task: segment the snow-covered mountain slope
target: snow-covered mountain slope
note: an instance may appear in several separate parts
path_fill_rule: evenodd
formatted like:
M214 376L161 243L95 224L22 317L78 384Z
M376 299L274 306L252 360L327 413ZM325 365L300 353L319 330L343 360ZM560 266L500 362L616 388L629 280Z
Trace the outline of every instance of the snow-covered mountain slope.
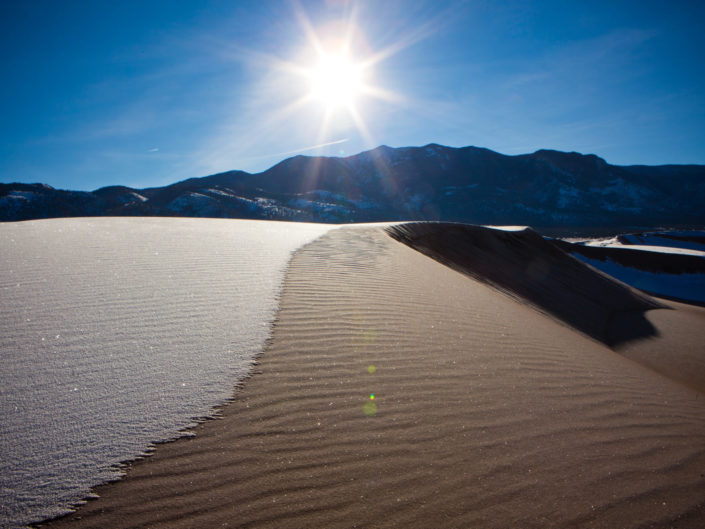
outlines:
M235 171L199 178L194 178L159 188L137 189L114 185L91 192L60 191L41 184L0 184L0 221L55 217L105 215L176 216L295 220L336 223L405 220L437 220L484 224L521 224L542 228L623 230L665 227L705 227L705 166L615 166L594 155L543 150L527 155L508 156L478 147L453 148L432 144L422 147L391 148L384 146L346 158L294 156L257 175Z

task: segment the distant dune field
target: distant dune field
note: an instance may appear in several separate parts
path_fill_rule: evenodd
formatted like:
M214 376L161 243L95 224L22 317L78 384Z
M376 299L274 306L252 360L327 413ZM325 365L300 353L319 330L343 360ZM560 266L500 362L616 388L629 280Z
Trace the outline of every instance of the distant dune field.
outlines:
M253 527L632 528L659 527L700 528L705 524L705 399L703 383L705 308L653 299L613 281L548 245L530 232L508 232L472 227L450 229L447 225L411 224L389 227L344 227L331 231L296 252L288 268L271 339L254 373L222 410L222 419L196 426L195 436L160 446L151 457L131 465L124 480L95 489L100 498L46 527Z

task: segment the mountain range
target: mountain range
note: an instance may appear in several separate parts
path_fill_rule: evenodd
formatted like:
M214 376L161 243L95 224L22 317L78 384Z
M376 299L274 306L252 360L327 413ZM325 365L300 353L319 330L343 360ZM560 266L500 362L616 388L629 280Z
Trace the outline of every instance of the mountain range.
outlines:
M613 166L596 155L546 150L511 156L476 147L451 148L431 143L423 147L392 148L383 146L345 158L294 156L258 174L233 171L182 181L162 187L138 189L122 186L109 186L90 192L58 190L44 184L0 184L0 220L7 221L76 216L171 216L263 219L339 223L408 220L434 220L481 224L518 224L550 229L605 230L705 226L705 165Z

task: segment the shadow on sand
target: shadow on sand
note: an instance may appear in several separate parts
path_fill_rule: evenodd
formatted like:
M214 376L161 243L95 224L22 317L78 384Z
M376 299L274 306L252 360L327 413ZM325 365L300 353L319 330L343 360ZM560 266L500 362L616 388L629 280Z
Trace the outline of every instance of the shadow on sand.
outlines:
M587 266L529 228L512 231L479 226L449 223L412 222L388 227L386 231L393 238L461 273L465 274L562 321L585 334L611 347L616 347L625 342L659 335L657 331L644 315L645 311L667 307L655 300Z

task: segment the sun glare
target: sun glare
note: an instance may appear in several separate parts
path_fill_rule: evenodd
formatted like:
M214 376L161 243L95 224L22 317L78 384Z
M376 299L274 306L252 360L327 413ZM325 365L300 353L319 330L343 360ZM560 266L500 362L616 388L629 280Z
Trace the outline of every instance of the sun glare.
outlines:
M311 95L317 100L321 102L329 109L334 109L342 106L349 107L354 104L363 87L363 72L361 67L353 62L346 56L341 54L321 57L318 64L311 70Z
M409 43L400 41L376 52L355 22L356 11L352 10L345 16L315 28L303 8L294 2L295 11L304 39L301 48L288 60L271 59L276 69L285 74L276 86L299 96L274 113L271 118L272 123L299 112L306 112L306 117L319 122L305 123L318 129L312 141L314 145L306 150L346 142L349 138L339 139L331 135L347 134L354 129L364 144L371 147L376 144L366 123L366 117L372 114L371 104L382 102L394 104L403 101L400 96L377 85L374 71L377 64L405 47Z

